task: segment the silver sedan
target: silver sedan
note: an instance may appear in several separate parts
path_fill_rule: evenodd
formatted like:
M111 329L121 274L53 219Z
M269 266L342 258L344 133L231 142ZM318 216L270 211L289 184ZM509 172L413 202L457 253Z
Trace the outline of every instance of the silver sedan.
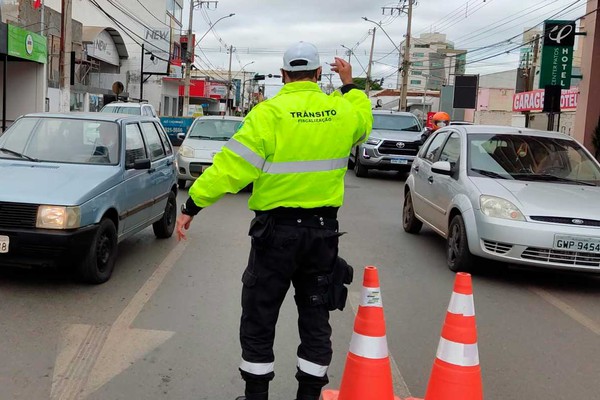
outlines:
M403 227L406 232L418 233L424 223L447 240L447 264L452 271L468 271L485 265L481 258L523 265L594 272L600 272L600 166L589 152L571 137L558 133L507 127L473 126L451 126L437 132L424 144L413 165L404 190Z

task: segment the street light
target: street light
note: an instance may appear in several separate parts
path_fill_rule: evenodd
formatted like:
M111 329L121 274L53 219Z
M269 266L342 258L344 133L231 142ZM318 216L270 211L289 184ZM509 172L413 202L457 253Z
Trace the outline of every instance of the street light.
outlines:
M211 24L209 29L196 41L195 47L199 46L200 42L209 32L213 30L214 26L220 21L224 19L232 17L236 15L235 13L231 13L231 14L224 16L218 19L213 23Z
M353 50L349 48L342 44L341 47L345 48L348 52L348 62L351 63L351 57L353 54Z
M380 22L378 22L371 20L366 17L362 17L363 20L370 22L378 26L384 33L393 45L396 50L400 53L401 53L401 51L399 47L397 46L393 40L388 34L385 30Z
M232 79L232 80L241 72L243 72L244 79L243 80L241 91L242 91L241 96L242 94L242 102L241 104L242 116L244 112L245 95L246 95L245 91L246 79L246 71L243 69L249 65L253 64L256 61L251 61L242 66L240 70ZM230 81L229 84L228 89L231 85Z

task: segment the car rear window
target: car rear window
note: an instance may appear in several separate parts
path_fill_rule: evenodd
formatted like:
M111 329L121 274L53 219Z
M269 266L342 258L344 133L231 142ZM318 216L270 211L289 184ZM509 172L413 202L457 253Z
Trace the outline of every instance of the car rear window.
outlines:
M116 106L111 106L109 105L104 107L101 111L101 112L110 113L127 114L132 115L141 115L141 109L138 107Z

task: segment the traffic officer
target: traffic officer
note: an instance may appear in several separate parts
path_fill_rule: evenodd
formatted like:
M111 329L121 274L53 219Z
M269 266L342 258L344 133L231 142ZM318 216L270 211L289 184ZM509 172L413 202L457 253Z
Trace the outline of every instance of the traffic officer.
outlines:
M299 41L284 53L281 75L285 85L276 96L255 106L246 117L241 128L214 158L213 165L198 178L189 190L189 198L183 206L177 224L178 237L185 240L192 219L200 210L213 204L226 193L236 193L250 183L254 184L248 207L257 213L250 226L252 245L248 265L242 276L242 311L240 333L242 351L241 374L246 383L245 396L237 399L267 400L269 383L274 377L273 345L279 310L289 288L293 283L299 318L298 323L301 342L297 351L297 400L318 400L323 386L328 383L327 372L332 356L329 310L344 308L347 291L343 285L351 282L351 268L338 255L338 230L337 213L344 196L344 178L351 149L366 140L371 130L373 120L369 98L353 84L351 64L337 57L330 69L338 74L343 84L340 91L326 96L317 84L322 72L317 48L312 44Z

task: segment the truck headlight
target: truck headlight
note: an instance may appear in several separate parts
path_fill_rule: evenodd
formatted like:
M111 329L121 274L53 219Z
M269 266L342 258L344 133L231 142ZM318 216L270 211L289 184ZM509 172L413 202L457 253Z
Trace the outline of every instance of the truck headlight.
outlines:
M374 138L369 138L366 142L366 144L373 145L378 145L381 141L380 139Z
M191 158L194 157L194 149L190 147L186 146L182 146L179 150L179 154L183 157Z
M49 229L72 229L80 227L81 219L81 212L80 207L67 207L63 206L41 205L38 209L36 224L36 228Z
M481 211L487 216L492 217L506 219L516 221L525 221L525 218L519 209L514 204L507 200L498 197L482 195L480 198Z

